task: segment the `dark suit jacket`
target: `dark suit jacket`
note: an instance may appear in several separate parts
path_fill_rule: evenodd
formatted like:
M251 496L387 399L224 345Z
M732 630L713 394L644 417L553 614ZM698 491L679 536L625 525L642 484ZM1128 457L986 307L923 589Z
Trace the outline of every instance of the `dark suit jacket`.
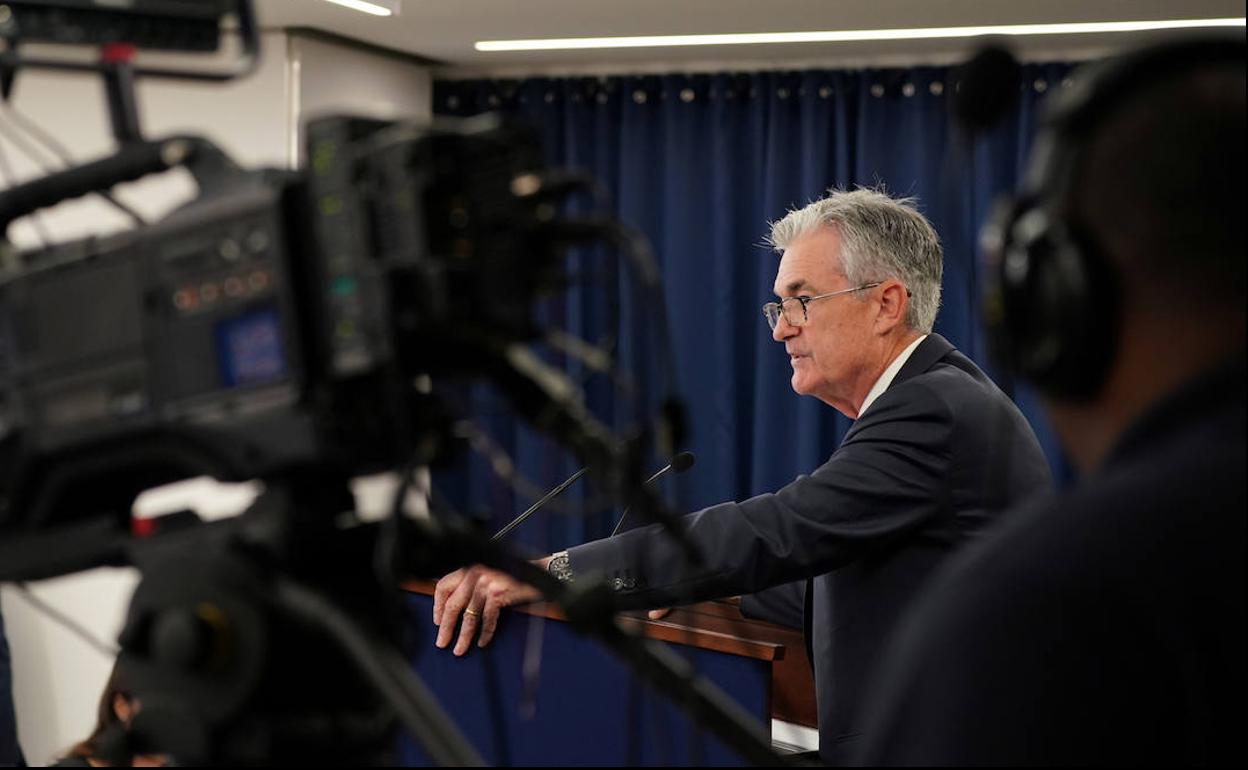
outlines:
M709 508L684 518L685 529L707 559L705 566L690 566L663 532L652 526L568 550L574 575L600 574L622 589L620 599L627 606L660 606L756 591L803 578L815 578L808 600L823 760L836 761L844 756L843 743L861 732L856 710L872 668L897 619L936 565L992 521L1000 507L1046 493L1051 485L1048 465L1030 428L1013 404L975 365L937 334L921 342L889 387L853 425L832 457L809 476L800 476L778 492Z
M1124 436L1103 468L1075 491L1013 515L1003 528L947 565L912 620L906 621L875 689L880 700L869 710L870 737L859 760L868 764L938 765L1241 766L1247 758L1245 701L1245 379L1243 362L1192 384L1154 408Z

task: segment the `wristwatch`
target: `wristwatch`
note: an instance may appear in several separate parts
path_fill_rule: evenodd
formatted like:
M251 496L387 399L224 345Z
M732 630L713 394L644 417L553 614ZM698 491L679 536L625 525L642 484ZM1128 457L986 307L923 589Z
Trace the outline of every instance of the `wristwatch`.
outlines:
M570 583L574 579L567 550L554 554L551 558L547 566L548 572L561 582Z

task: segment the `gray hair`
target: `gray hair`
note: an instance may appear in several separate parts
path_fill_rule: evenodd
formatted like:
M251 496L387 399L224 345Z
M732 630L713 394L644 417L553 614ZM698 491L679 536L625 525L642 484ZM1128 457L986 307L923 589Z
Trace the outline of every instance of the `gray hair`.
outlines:
M831 189L827 196L798 209L791 210L780 220L772 223L768 244L778 252L783 252L791 243L819 227L835 227L841 238L840 268L852 286L894 278L902 282L912 293L904 322L908 327L924 333L931 333L940 303L942 268L942 251L937 233L916 207L914 198L893 198L882 191L870 189L847 191Z

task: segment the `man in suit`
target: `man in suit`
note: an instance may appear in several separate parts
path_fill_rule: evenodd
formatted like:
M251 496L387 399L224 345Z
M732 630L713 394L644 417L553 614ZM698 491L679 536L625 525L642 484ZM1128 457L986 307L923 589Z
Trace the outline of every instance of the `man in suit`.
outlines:
M869 739L858 759L868 765L1242 765L1245 759L1245 232L1245 62L1243 33L1235 40L1182 41L1148 49L1076 74L1076 87L1052 111L1033 155L1033 168L1019 200L993 227L1000 245L990 263L1006 288L998 329L1021 370L1042 387L1055 426L1082 476L1079 485L1057 498L1009 516L1003 527L953 560L897 636L869 708ZM1099 319L1065 326L1068 318Z
M856 421L835 453L809 476L801 476L778 492L709 508L684 518L683 527L707 563L691 566L666 534L653 525L572 549L547 559L548 570L566 580L606 579L617 589L622 607L662 606L756 591L797 580L814 579L806 603L818 703L822 759L836 762L861 730L856 711L868 674L904 608L942 559L988 525L1001 507L1047 493L1050 483L1049 469L1030 427L1014 405L974 364L931 330L939 303L942 256L936 232L911 204L874 191L835 192L774 224L771 239L782 255L773 290L779 299L763 308L774 337L789 352L794 391L816 397ZM455 572L441 580L434 598L439 647L449 644L462 610L464 617L455 653L465 653L480 624L482 646L492 636L499 606L535 598L533 591L495 573L476 568Z

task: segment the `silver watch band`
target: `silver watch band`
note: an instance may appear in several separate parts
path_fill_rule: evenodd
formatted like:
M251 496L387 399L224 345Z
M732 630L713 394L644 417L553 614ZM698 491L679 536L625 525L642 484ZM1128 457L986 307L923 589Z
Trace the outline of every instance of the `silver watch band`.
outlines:
M548 572L561 582L570 583L573 579L573 574L571 569L569 556L567 551L563 551L553 555L550 560L547 566Z

